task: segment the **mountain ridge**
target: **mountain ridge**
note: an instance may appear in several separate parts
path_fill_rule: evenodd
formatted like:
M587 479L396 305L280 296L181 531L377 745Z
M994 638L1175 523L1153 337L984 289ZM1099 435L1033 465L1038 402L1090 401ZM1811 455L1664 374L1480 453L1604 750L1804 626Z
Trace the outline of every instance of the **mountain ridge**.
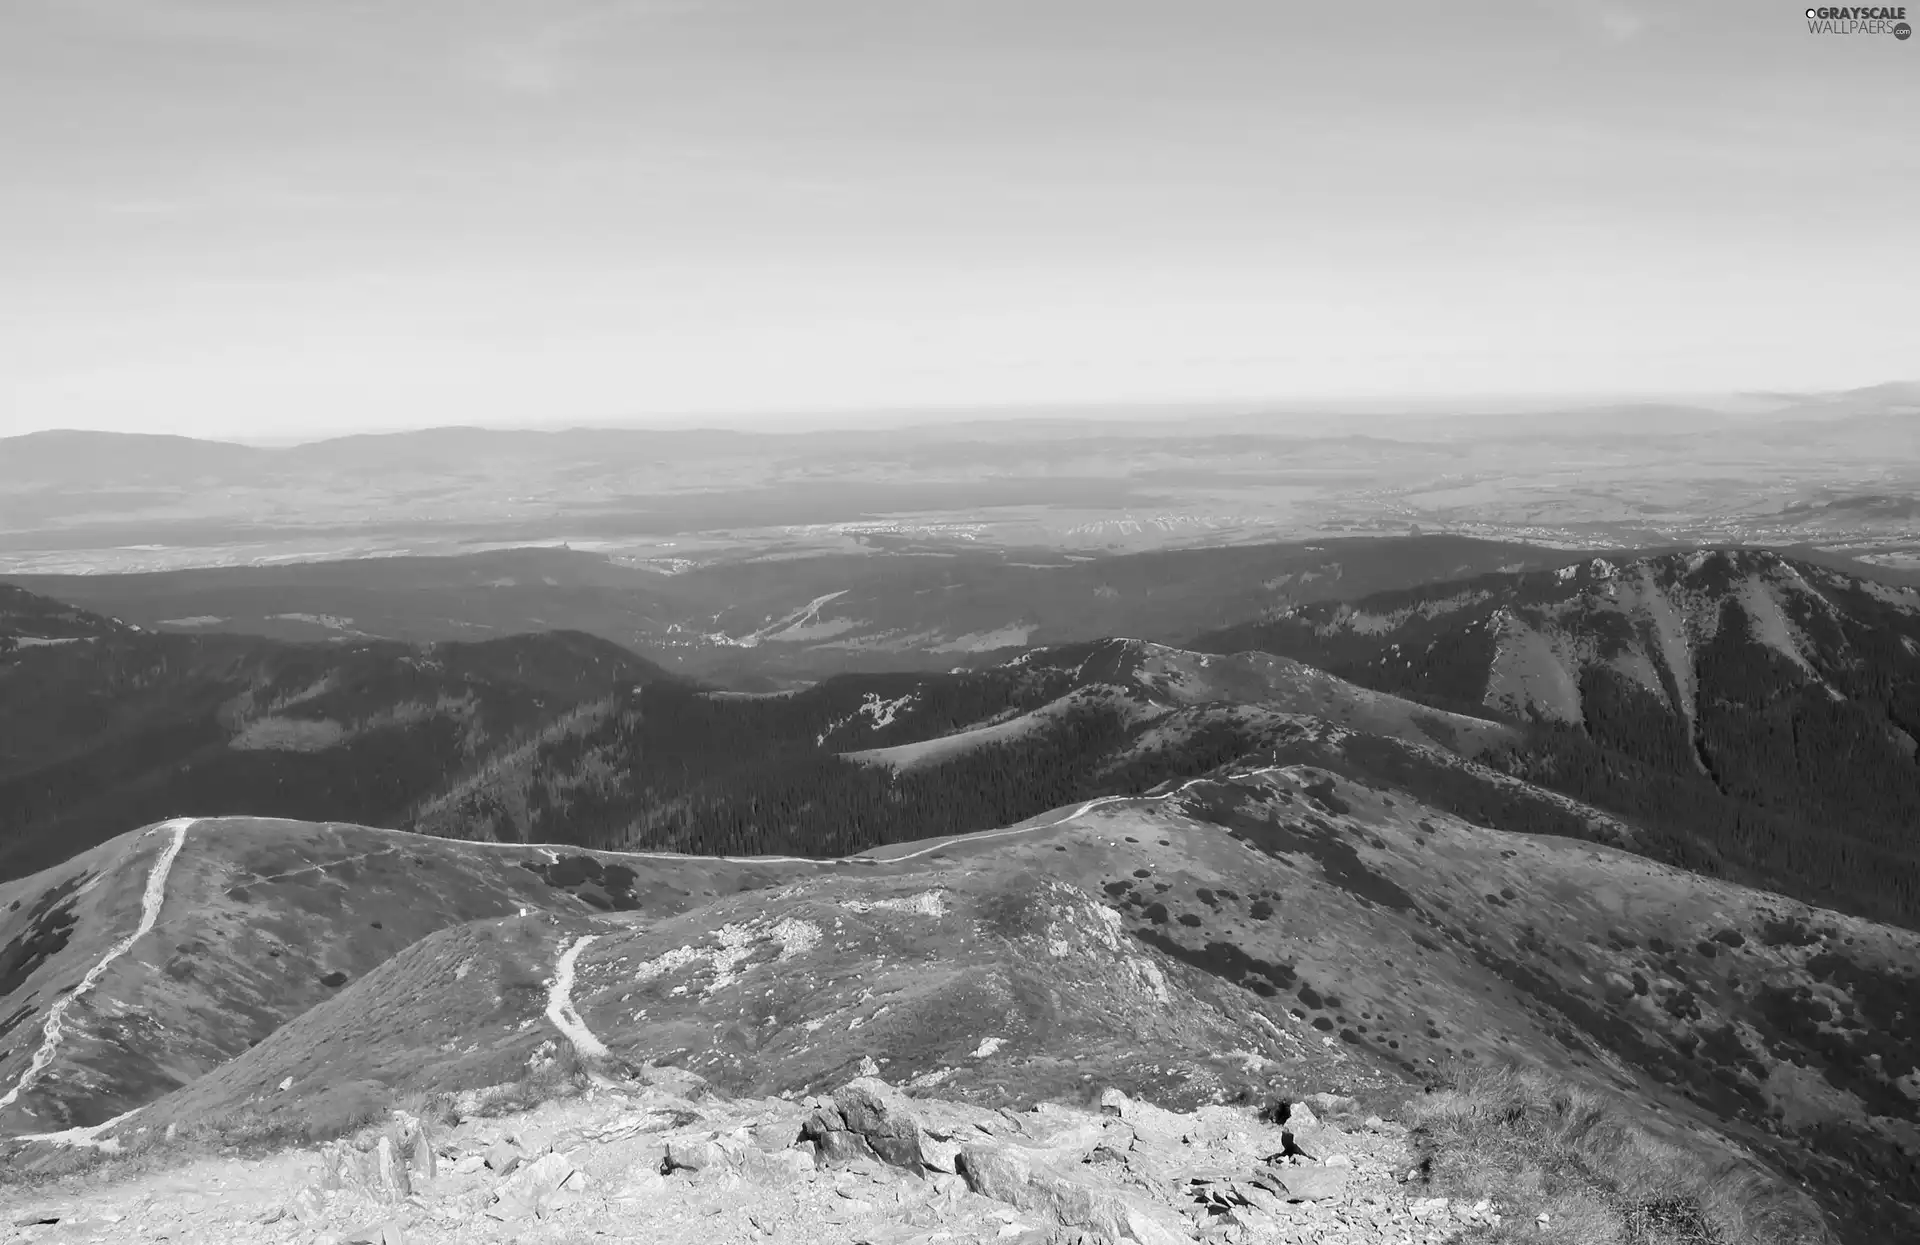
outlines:
M1724 549L1670 555L1620 566L1600 558L1549 573L1488 576L1330 605L1307 605L1193 641L1209 650L1252 647L1281 653L1378 690L1524 727L1529 741L1506 757L1505 768L1657 830L1672 858L1711 868L1730 863L1751 879L1911 925L1920 914L1920 862L1906 829L1920 814L1920 594L1763 551Z
M1261 1057L1304 1071L1331 1052L1343 1068L1414 1089L1439 1064L1513 1058L1636 1102L1685 1131L1759 1152L1841 1201L1867 1196L1846 1173L1862 1163L1904 1189L1899 1120L1915 1107L1896 1087L1916 1052L1902 1037L1900 968L1920 958L1913 934L1705 879L1585 842L1488 830L1422 804L1398 788L1363 785L1314 766L1286 765L1192 780L1158 797L1099 800L1001 831L876 852L866 861L734 861L462 844L405 834L236 820L197 827L175 879L241 887L246 901L178 902L158 923L176 961L218 962L212 930L247 936L222 910L312 911L323 921L392 920L418 903L375 901L400 877L505 868L516 880L474 927L537 929L548 962L584 935L570 1001L588 1030L622 1059L676 1062L740 1094L828 1085L865 1051L903 1081L939 1074L945 1093L1065 1094L1080 1072L1056 1065L1059 1017L1106 1014L1015 992L1016 1011L943 994L913 964L959 971L960 912L1036 949L978 960L986 981L1047 950L1065 910L1086 937L1110 928L1167 978L1242 1010L1244 1031L1281 1044ZM296 1006L253 1051L215 1062L225 1077L179 1087L181 1113L264 1096L295 1108L383 1044L401 1089L434 1065L491 1083L539 1046L551 971L508 974L525 999L493 1022L456 1025L470 1056L433 1055L448 1023L406 1018L411 990L388 995L379 1025L354 1042L303 1036L306 1016L374 1014L348 999L409 942L402 930L393 951L331 988L332 1012ZM1232 1067L1192 1054L1154 1060L1149 1042L1098 1073L1111 1082L1192 1103L1163 1071L1191 1066L1198 1096L1233 1091ZM0 888L0 896L82 891L83 862ZM87 1018L70 1042L99 1041L110 995L135 979L112 973L84 1002ZM293 900L334 874L353 880L356 905ZM368 853L369 841L446 863L393 870ZM857 916L862 933L813 943L799 926L824 932ZM103 944L74 945L63 973L77 975ZM584 899L618 867L617 904ZM822 1045L803 1024L837 1016L837 1037ZM94 1095L91 1120L102 1123L128 1104ZM965 1054L991 1037L995 1056L976 1069ZM434 950L430 977L453 976L455 961ZM192 853L239 862L207 874ZM1874 1193L1872 1216L1905 1214ZM1151 995L1154 975L1120 967Z

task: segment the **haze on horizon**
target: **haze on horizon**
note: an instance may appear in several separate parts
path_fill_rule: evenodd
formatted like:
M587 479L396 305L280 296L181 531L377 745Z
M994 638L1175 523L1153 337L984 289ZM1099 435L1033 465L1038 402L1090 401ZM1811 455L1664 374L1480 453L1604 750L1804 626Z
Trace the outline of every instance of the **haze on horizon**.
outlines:
M1814 37L1794 5L1487 0L1351 5L1265 0L626 0L313 5L295 0L8 0L0 61L0 435L71 426L267 440L424 425L791 420L782 413L1356 397L1834 389L1913 376L1920 192L1920 48L1890 39Z

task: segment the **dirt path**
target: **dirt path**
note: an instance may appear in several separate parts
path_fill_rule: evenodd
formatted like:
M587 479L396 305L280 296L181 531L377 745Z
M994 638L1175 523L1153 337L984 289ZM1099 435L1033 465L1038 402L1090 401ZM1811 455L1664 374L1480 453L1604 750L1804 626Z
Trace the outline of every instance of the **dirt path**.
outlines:
M63 1034L63 1023L66 1012L75 1002L91 991L108 968L153 928L164 901L166 884L172 867L184 844L187 831L199 818L178 818L158 824L153 830L172 833L172 840L163 849L150 870L143 895L141 916L134 932L116 943L93 965L74 989L56 999L50 1008L44 1022L42 1043L12 1089L0 1098L0 1110L10 1106L41 1077L56 1056ZM34 1139L53 1139L55 1135L28 1135Z
M579 1056L588 1059L606 1059L612 1053L589 1029L571 1002L571 993L578 956L599 936L585 935L564 948L557 960L554 978L549 988L546 1017L573 1045Z

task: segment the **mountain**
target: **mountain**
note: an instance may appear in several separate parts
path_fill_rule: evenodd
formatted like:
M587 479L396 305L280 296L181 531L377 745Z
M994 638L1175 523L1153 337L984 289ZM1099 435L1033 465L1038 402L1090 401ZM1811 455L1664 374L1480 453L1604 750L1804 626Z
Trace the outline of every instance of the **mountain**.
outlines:
M382 824L452 838L729 853L844 854L895 841L1002 826L1070 801L1145 790L1251 754L1318 754L1329 732L1355 732L1424 771L1512 746L1513 729L1373 692L1273 656L1209 657L1133 640L1038 648L1001 665L941 672L838 676L799 690L765 695L730 693L663 676L657 667L594 638L568 632L418 646L381 641L302 645L234 635L151 633L94 620L111 633L79 643L25 648L0 667L0 723L9 727L0 761L0 879L54 863L130 825L181 815L255 815ZM1528 806L1488 777L1454 777L1464 800ZM1618 842L1624 832L1610 826L1588 832ZM1565 813L1540 805L1533 814L1564 821Z
M12 576L24 589L153 629L186 634L219 629L293 640L392 639L418 643L489 638L554 628L584 631L642 654L679 673L749 690L765 690L848 670L939 669L1010 654L1029 645L1078 642L1120 634L1165 639L1192 634L1222 618L1252 617L1266 610L1493 571L1558 568L1583 557L1575 552L1458 537L1369 538L1174 550L1098 557L1041 549L978 549L879 533L862 537L866 552L820 556L634 560L560 548L521 548L452 557L388 557L131 574Z
M218 819L127 835L83 859L0 888L10 937L30 905L71 936L24 974L6 1003L19 1018L0 1073L14 1083L54 998L71 998L58 1043L11 1128L81 1125L90 1141L243 1111L308 1119L350 1085L390 1101L415 1090L474 1091L524 1076L559 1039L590 1060L689 1069L728 1093L795 1096L840 1084L866 1058L892 1081L989 1107L1060 1099L1105 1083L1173 1106L1342 1085L1387 1102L1478 1065L1513 1061L1608 1099L1675 1142L1760 1161L1815 1192L1848 1241L1888 1241L1920 1229L1920 1181L1909 1139L1920 1107L1906 1090L1920 1055L1911 1018L1920 936L1559 835L1512 833L1461 819L1385 781L1361 782L1313 765L1279 764L1197 780L1157 795L1094 802L990 832L877 849L845 860L700 860L462 844L354 827ZM299 978L323 1003L288 996L242 1040L222 977ZM158 1050L196 1048L177 1033L222 1033L226 1051L174 1062L173 1087L139 1075ZM375 922L404 914L390 954L348 949ZM455 880L475 901L460 912L419 901ZM66 991L131 932L138 936L81 991ZM582 894L609 884L623 899L596 912ZM149 932L133 920L141 890L157 897ZM97 1130L121 1109L143 1100L142 1113ZM292 974L270 961L300 942Z
M839 854L919 837L990 828L1075 800L1148 789L1287 742L1302 746L1343 721L1383 740L1474 755L1511 741L1511 730L1372 693L1273 658L1214 659L1133 640L1033 650L1003 666L933 675L847 675L792 693L754 696L659 684L622 691L575 714L421 806L405 825L439 835L709 853Z
M502 747L531 736L590 700L666 677L652 664L590 635L557 633L480 642L419 645L382 641L303 645L227 634L162 635L10 590L0 589L0 688L0 879L33 872L137 825L187 811L391 822Z
M1708 550L1616 563L1603 558L1548 573L1499 574L1334 603L1307 604L1193 641L1200 648L1223 652L1251 648L1289 656L1384 692L1524 726L1527 740L1501 761L1508 770L1617 813L1646 830L1643 849L1677 864L1754 882L1818 903L1908 925L1920 924L1920 846L1911 829L1920 819L1920 594L1764 550Z
M31 593L11 584L0 584L0 653L13 653L23 648L72 643L77 640L124 636L138 632L140 628Z

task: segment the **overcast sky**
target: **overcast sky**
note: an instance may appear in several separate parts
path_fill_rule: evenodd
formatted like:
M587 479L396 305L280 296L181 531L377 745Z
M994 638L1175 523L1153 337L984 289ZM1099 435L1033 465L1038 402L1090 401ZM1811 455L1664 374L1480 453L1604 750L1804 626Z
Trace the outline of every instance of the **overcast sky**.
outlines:
M1920 40L1809 35L1801 8L1776 0L1393 0L526 0L0 0L0 435L57 426L268 436L448 423L537 424L899 406L1372 395L1840 387L1920 375Z

